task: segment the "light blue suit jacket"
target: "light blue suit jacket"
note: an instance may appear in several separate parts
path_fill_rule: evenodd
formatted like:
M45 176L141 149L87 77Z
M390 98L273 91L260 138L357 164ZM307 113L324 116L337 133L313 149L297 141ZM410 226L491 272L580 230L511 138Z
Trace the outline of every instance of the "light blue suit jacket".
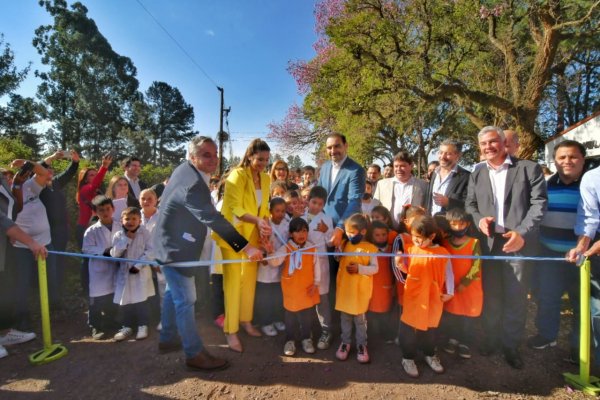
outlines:
M353 160L347 157L340 169L334 182L331 182L331 171L332 165L331 161L326 162L321 168L318 185L324 187L327 191L328 195L324 210L325 214L331 217L335 226L344 229L343 222L351 215L361 211L361 205L365 187L365 172L363 168Z

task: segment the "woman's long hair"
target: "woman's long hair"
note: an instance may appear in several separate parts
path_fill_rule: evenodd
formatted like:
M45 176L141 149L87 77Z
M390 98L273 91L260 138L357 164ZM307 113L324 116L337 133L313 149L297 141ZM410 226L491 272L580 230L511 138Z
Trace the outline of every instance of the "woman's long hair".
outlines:
M270 148L266 142L258 138L251 141L241 161L237 166L245 168L249 166L251 162L249 158L260 152L266 151L270 152Z

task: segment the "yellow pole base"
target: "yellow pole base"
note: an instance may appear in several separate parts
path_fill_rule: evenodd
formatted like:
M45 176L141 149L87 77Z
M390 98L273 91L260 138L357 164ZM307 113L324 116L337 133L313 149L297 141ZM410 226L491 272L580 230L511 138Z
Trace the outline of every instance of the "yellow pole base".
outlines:
M600 395L600 379L596 377L590 376L588 380L581 379L580 375L569 373L563 373L566 383L581 391L586 394L596 396Z
M40 365L44 364L60 359L68 354L68 349L60 344L52 344L50 346L30 355L29 358L30 363L34 365Z

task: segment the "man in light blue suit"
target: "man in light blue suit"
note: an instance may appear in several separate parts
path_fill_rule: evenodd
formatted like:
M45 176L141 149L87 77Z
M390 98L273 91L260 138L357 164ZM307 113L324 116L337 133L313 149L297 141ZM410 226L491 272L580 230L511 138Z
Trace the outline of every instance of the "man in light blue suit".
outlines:
M341 244L344 231L344 221L351 215L361 211L361 203L365 188L365 172L362 166L347 156L348 144L344 135L333 132L326 137L326 149L331 161L325 162L321 168L318 185L324 187L327 191L328 195L324 210L326 214L332 218L335 228L330 241L332 246L336 247Z

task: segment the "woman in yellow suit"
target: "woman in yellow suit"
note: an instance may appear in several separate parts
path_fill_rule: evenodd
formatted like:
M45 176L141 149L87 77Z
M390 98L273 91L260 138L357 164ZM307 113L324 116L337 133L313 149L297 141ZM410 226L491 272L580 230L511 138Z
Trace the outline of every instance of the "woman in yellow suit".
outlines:
M240 234L246 238L253 245L258 246L261 238L268 238L271 234L271 228L268 220L269 212L269 201L270 179L268 174L264 172L269 162L270 149L266 142L260 139L255 139L250 143L240 164L232 170L226 180L222 207L221 211L225 218L230 221ZM254 300L257 272L257 262L245 262L239 263L223 264L223 285L225 305L225 317L223 329L230 349L241 353L243 349L237 334L240 324L250 336L261 336L260 332L252 326ZM236 260L246 256L232 250L230 246L218 236L213 236L222 252L223 260Z

